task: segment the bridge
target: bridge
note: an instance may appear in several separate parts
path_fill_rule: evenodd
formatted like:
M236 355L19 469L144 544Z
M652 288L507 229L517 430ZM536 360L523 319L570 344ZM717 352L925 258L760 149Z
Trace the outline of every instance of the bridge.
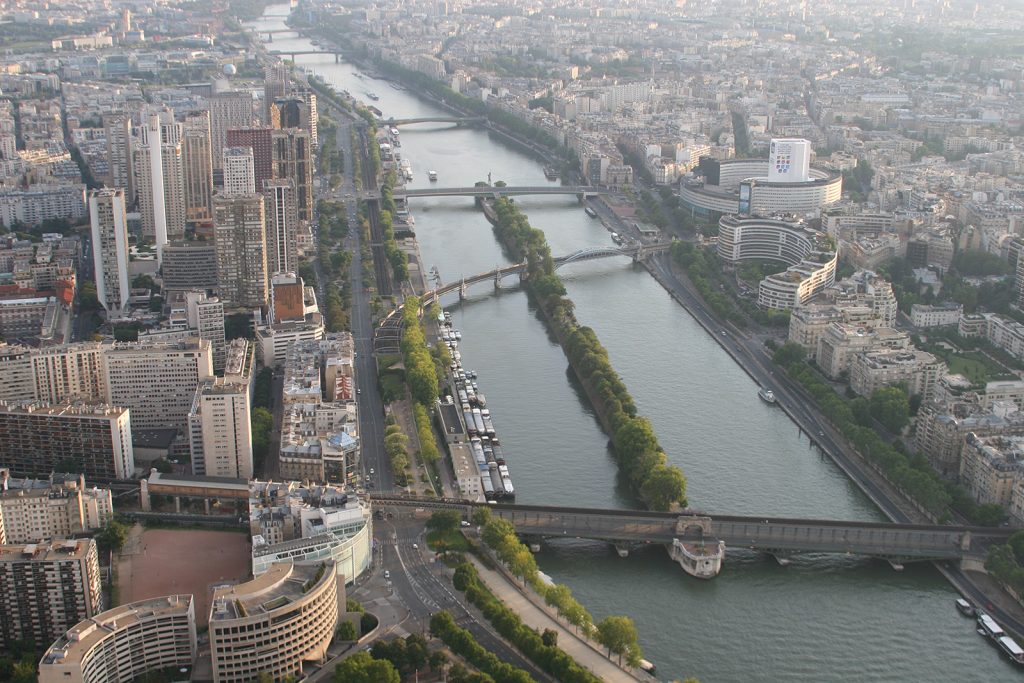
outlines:
M375 505L457 509L469 517L477 507L486 507L495 516L513 524L519 534L529 539L582 538L606 541L621 549L649 544L713 546L723 542L725 547L770 553L785 565L789 556L803 553L858 555L886 560L899 570L906 561L958 561L984 558L991 543L1004 543L1014 530L1005 528L898 524L887 523L717 515L693 513L610 510L522 505L488 505L461 500L416 499L384 494L370 494Z
M399 119L378 119L379 124L395 127L424 123L452 123L460 125L475 123L482 123L487 121L486 116L466 117L458 117L452 116L448 117L440 116L434 117L407 118Z
M598 188L591 186L507 186L503 187L485 186L447 188L426 188L395 190L394 198L462 196L494 198L504 196L527 195L571 195L581 197L596 196L602 191Z
M335 59L335 63L340 63L342 58L343 53L339 50L317 49L319 50L272 50L267 53L272 56L283 57L290 57L293 63L297 55L333 55Z

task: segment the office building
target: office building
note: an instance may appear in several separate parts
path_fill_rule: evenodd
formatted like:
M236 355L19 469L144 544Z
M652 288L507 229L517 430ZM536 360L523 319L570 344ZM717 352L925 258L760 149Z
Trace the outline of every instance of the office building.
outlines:
M231 91L213 94L209 99L211 130L211 155L215 169L222 169L222 151L228 145L227 136L229 130L233 129L250 127L253 123L253 99L251 93Z
M47 406L32 403L16 404L0 402L0 467L5 467L18 476L47 477L53 472L70 470L84 474L88 478L102 481L128 478L134 474L134 457L131 438L129 410L105 405L80 405L66 404Z
M216 248L213 241L177 241L165 246L162 271L163 289L180 291L187 290L213 290L217 288L216 263Z
M222 196L227 197L233 197L252 194L256 191L256 185L253 154L252 147L226 147L223 152L223 189Z
M33 543L66 538L99 529L114 516L111 490L95 487L87 488L83 474L51 474L48 479L11 478L9 469L0 467L0 543Z
M212 351L210 341L194 337L184 342L118 343L105 345L102 359L107 390L106 403L131 409L132 427L146 429L169 427L185 429L196 391L201 382L213 377Z
M254 183L254 188L262 188L265 181L274 178L275 169L272 136L273 130L268 127L248 127L228 130L226 136L226 147L250 147L253 153ZM220 162L223 166L223 156Z
M773 182L807 182L810 178L810 162L811 142L805 139L791 138L771 139L769 150L768 181Z
M136 198L135 177L133 161L133 150L132 121L131 116L124 114L115 114L104 117L104 129L106 141L108 162L108 182L110 187L124 190L127 205L133 205Z
M212 222L213 171L210 114L205 112L192 112L185 118L182 128L182 155L183 183L186 224L193 225Z
M275 179L264 182L263 195L265 200L266 220L268 273L272 276L278 273L297 272L299 264L298 259L298 241L299 223L294 182L290 179Z
M124 189L103 189L91 192L89 200L94 267L97 297L107 314L108 319L116 320L128 317L131 284L128 271L128 233Z
M11 545L0 546L0 647L10 647L16 642L51 643L74 625L99 613L102 608L102 588L96 543L91 539L78 540L63 540L45 544Z
M218 289L223 299L235 307L252 308L267 306L268 298L268 286L264 203L262 195L251 194L232 197L216 196L214 200L215 226L215 242L217 257Z
M333 560L327 560L308 565L283 562L272 565L267 571L250 581L230 587L215 589L209 619L209 631L214 683L248 683L264 673L277 681L289 676L302 679L304 662L324 661L338 621L339 613L344 611L344 580L337 577Z
M272 153L274 178L293 180L295 190L297 213L300 221L307 222L312 220L314 206L313 201L312 183L314 171L314 165L309 133L301 130L292 128L272 131Z
M746 260L776 260L790 265L786 270L766 277L759 284L758 303L761 308L787 310L799 306L834 283L839 254L830 238L824 233L810 228L806 224L778 218L767 218L733 215L722 216L719 222L718 254L727 264L734 265Z
M158 675L166 671L193 666L197 655L197 631L193 595L172 595L153 598L118 606L76 624L54 641L43 656L39 666L39 683L101 683L141 680L148 674Z
M289 82L290 72L289 66L283 60L278 59L265 68L263 110L263 121L269 124L273 121L271 113L276 100L283 99L288 95L290 88Z
M318 117L316 96L314 92L308 90L290 97L275 100L270 110L271 114L270 126L276 129L298 128L309 133L312 145L316 146L318 142L317 128L318 124Z
M292 561L305 564L328 556L335 562L336 572L347 584L355 581L369 568L372 557L372 516L369 502L347 494L343 488L327 485L309 485L294 481L274 482L251 481L250 485L249 520L252 537L252 573L258 577L277 562Z

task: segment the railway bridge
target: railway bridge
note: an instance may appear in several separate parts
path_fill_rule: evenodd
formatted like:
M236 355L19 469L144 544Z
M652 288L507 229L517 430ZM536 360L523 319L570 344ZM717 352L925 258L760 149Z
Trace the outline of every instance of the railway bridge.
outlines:
M904 563L919 561L958 561L983 559L991 543L1004 543L1013 530L1004 528L901 524L828 520L716 515L693 513L614 510L522 505L487 505L460 500L415 499L374 493L371 497L377 506L454 508L469 517L477 507L487 507L492 514L513 524L519 534L534 541L553 538L584 538L612 542L624 555L629 548L651 544L666 544L675 560L673 548L681 544L692 546L744 549L769 553L785 565L790 556L800 554L833 554L856 555L883 559L899 570Z

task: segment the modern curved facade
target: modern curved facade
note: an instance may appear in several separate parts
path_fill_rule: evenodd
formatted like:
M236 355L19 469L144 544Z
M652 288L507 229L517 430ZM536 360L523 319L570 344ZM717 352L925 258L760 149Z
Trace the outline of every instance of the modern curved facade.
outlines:
M242 683L255 680L263 673L278 681L290 675L302 679L304 661L323 661L334 634L345 597L332 561L304 565L277 563L249 582L215 590L209 620L209 629L214 683Z
M780 219L726 215L719 220L718 254L723 260L732 264L755 259L782 261L790 266L787 270L768 276L760 282L758 294L758 305L767 309L792 309L833 284L838 261L838 253L825 233L808 228L805 224Z
M840 200L842 193L842 175L810 168L808 180L784 182L769 180L769 161L762 159L736 159L717 162L713 172L702 181L696 180L685 181L680 188L680 201L697 216L709 218L716 214L744 214L767 215L778 213L817 213L823 208Z
M103 683L135 680L147 673L171 667L192 667L198 650L193 595L172 595L132 603L115 608L78 623L48 649L40 663L38 680L42 683Z

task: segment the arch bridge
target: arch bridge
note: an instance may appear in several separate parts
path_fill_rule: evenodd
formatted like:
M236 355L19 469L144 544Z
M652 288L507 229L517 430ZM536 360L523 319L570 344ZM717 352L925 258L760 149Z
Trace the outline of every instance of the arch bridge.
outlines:
M448 117L439 116L435 117L403 118L399 119L393 118L385 120L383 119L378 119L379 124L395 127L424 123L452 123L461 125L475 123L482 123L487 121L486 116L466 117Z

